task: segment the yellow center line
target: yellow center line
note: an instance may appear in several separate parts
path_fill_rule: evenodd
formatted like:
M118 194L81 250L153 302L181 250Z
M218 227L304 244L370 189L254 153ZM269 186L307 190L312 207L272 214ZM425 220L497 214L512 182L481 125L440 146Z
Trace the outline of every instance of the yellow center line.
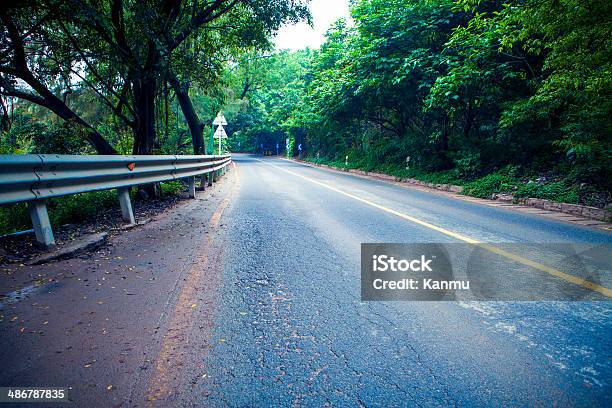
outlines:
M467 243L476 245L488 251L556 277L563 280L612 298L612 290L590 281L575 276L532 260L527 259L518 255L479 241L469 237L435 225L417 218L400 212L369 200L341 190L324 183L260 159L255 159L265 164L276 168L282 171L300 178L365 204L396 216L403 219Z

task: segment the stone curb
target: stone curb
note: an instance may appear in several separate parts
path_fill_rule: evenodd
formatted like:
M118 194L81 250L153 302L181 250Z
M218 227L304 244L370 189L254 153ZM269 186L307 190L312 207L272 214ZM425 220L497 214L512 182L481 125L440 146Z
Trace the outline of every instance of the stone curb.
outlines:
M28 265L38 265L46 263L50 261L71 258L78 254L95 249L106 243L108 235L108 233L104 232L80 237L73 242L54 251L40 255L25 263Z
M519 198L515 199L512 195L508 194L506 195L512 198L508 201L519 204L556 212L560 212L606 222L612 220L612 212L608 210L599 208L574 204L556 202L544 199L530 198ZM503 201L498 198L500 197L496 197L497 200Z
M555 212L560 212L605 222L612 221L612 211L605 209L575 204L563 203L543 199L531 198L516 198L511 194L498 194L491 197L491 200L534 207ZM317 164L305 161L290 159L285 159L313 166L326 168L334 170L347 172L364 176L368 176L388 181L400 182L427 188L461 194L463 187L458 185L428 183L423 181L412 178L400 178L385 174L354 169L343 169L323 164Z

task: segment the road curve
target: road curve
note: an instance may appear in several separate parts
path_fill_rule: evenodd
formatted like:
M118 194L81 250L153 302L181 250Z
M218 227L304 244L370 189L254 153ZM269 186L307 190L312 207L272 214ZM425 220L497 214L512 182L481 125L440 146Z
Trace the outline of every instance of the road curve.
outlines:
M487 242L570 242L611 243L612 235L604 232L476 204L280 160L244 156L236 158L241 176L241 188L228 213L228 235L220 306L213 338L215 346L203 363L210 376L196 388L194 403L199 391L212 406L290 405L295 403L308 405L421 406L458 406L610 405L610 304L606 302L361 302L359 288L359 250L361 242L456 242L453 237L407 221L322 186L321 183L439 226Z
M390 406L611 406L612 363L610 359L612 323L610 301L550 302L362 302L360 298L360 246L361 242L453 243L465 238L492 243L559 243L612 244L612 233L450 198L437 194L306 166L295 162L235 154L236 166L215 190L141 228L111 239L111 246L92 256L28 269L28 273L54 277L52 283L9 304L5 298L0 326L1 385L74 386L73 400L80 406ZM598 282L610 288L606 275Z

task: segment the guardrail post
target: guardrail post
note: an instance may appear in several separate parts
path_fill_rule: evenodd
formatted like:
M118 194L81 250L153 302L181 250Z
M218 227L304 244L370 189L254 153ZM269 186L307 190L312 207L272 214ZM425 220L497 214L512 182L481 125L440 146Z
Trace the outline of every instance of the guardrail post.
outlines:
M212 172L213 176L213 182L217 182L219 179L219 172L220 171L216 170Z
M200 190L204 191L206 189L206 185L208 182L208 178L206 174L202 174L201 176L200 174Z
M116 190L118 191L118 196L122 214L122 219L131 224L135 224L135 220L132 207L128 188L120 188Z
M190 198L194 198L196 197L195 186L195 178L194 176L190 176L189 178L188 176L188 188L189 196Z
M213 182L213 177L212 172L206 174L208 182L207 181L208 186L212 186Z
M28 203L28 208L36 238L38 243L45 248L48 248L55 245L55 243L52 228L49 219L46 204L44 200L36 200Z

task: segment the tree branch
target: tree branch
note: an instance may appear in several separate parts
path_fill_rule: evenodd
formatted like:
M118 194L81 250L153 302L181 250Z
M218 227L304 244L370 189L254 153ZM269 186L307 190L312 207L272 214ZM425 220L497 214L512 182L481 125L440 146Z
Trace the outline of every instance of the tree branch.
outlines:
M203 10L192 18L188 26L184 28L182 32L175 37L174 39L169 41L168 47L167 51L170 53L192 34L192 32L199 28L206 23L214 20L220 17L229 11L237 4L244 0L231 0L225 7L221 7L224 1L225 0L215 0L211 5ZM216 13L214 12L218 9L220 10Z

